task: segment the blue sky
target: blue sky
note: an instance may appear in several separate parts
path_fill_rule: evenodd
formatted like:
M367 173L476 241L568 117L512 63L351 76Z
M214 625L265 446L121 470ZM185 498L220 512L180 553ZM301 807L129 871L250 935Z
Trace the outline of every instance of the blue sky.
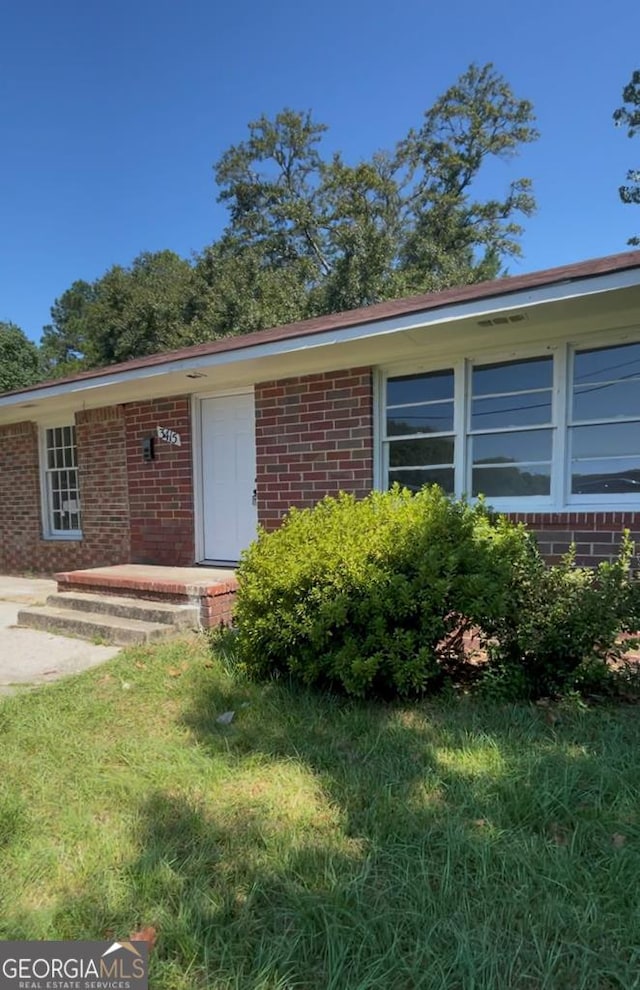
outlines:
M509 265L512 272L522 272L625 250L627 237L640 232L640 209L618 203L617 188L629 167L640 166L640 136L631 140L613 126L611 115L634 68L640 67L640 6L618 0L543 0L525 5L514 0L458 0L457 4L410 0L329 0L312 4L299 0L273 0L268 4L203 0L56 0L4 3L0 17L2 172L0 187L0 319L16 322L36 340L55 300L76 278L95 279L114 263L128 264L140 251L168 248L186 256L218 237L226 216L216 203L212 164L224 150L245 136L247 122L264 112L271 116L284 106L309 110L330 126L326 150L341 149L350 161L394 144L471 62L493 61L518 95L533 101L542 137L513 163L496 170L500 186L520 174L533 178L539 213L526 222L522 260Z

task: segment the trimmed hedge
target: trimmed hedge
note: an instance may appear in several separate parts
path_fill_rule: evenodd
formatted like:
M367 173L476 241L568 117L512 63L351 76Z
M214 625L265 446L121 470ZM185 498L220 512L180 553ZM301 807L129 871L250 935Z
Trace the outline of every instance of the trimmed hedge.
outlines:
M360 502L348 494L325 498L312 509L291 510L278 531L261 533L243 556L238 571L239 588L236 608L237 640L241 665L249 675L260 678L289 674L308 684L341 689L352 695L407 696L437 690L464 660L465 632L473 629L489 658L482 672L496 693L536 696L580 685L579 667L587 661L605 664L621 632L635 632L638 626L638 588L629 581L628 566L633 547L626 538L618 562L602 564L596 571L576 568L570 553L559 566L548 567L540 555L533 537L523 526L491 513L482 502L473 506L447 497L437 485L414 494L397 486L387 492L374 492Z
M340 687L352 694L409 695L437 687L443 678L438 648L458 628L461 615L490 615L496 619L506 576L498 555L484 553L482 534L519 540L528 539L523 530L499 530L484 507L450 500L436 485L415 495L397 487L386 493L375 492L362 501L346 494L324 499L312 509L290 511L280 529L268 534L263 531L244 555L237 573L239 585L236 610L240 656L247 671L257 677L289 672L306 683Z

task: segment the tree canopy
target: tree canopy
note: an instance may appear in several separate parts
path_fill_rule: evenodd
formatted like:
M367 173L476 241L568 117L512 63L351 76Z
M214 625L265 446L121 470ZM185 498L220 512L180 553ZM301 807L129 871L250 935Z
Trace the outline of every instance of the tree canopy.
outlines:
M628 137L633 137L640 132L640 68L633 71L630 80L622 91L623 105L616 109L613 115L616 126L626 127ZM630 168L626 176L626 183L619 187L619 194L623 203L640 205L640 168ZM627 241L631 245L640 245L640 236L633 236Z
M29 340L21 329L12 322L0 322L0 393L29 386L41 378L40 354L37 346Z
M537 138L531 102L516 97L505 79L489 64L473 65L424 112L422 120L390 149L377 151L370 158L349 163L341 153L325 151L328 128L309 112L286 109L271 118L263 116L249 124L247 138L230 147L213 167L219 200L227 209L228 221L219 238L188 261L168 250L141 253L128 268L117 264L93 282L77 281L53 304L50 324L44 328L42 350L46 374L61 375L231 334L243 333L401 296L504 275L506 262L520 253L521 221L533 212L535 204L528 178L501 179L499 165L510 162L523 146Z
M535 206L528 178L512 180L499 196L481 199L475 190L490 160L510 160L524 144L536 139L532 104L515 97L505 80L488 64L481 68L473 65L425 112L420 127L411 130L392 150L377 152L368 160L349 165L339 152L324 158L319 149L327 129L309 114L285 109L272 120L262 117L249 125L249 139L227 150L214 168L220 201L229 208L229 221L221 240L226 255L242 259L248 251L261 270L299 286L298 317L356 307L403 294L433 290L499 275L507 258L519 254L520 219L531 214Z
M92 284L77 280L54 304L51 311L52 323L45 327L42 340L42 354L48 373L55 375L69 374L87 367L98 367L153 353L160 352L192 342L193 334L190 328L198 311L199 303L193 266L173 252L167 250L154 253L145 252L138 256L128 268L116 264Z

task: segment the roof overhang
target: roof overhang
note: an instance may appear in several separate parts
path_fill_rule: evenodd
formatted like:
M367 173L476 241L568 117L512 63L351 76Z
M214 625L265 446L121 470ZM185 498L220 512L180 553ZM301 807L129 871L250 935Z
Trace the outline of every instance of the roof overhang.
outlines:
M640 259L637 266L584 278L574 278L512 291L509 279L503 280L505 292L451 303L346 326L335 326L311 332L261 340L256 334L249 347L239 337L237 345L203 352L200 347L134 367L116 366L62 382L55 381L0 396L0 423L45 417L59 411L102 406L161 396L242 386L268 380L343 368L410 360L427 351L434 355L463 345L479 350L504 338L505 342L519 340L524 330L515 324L499 329L480 326L489 318L518 311L526 314L526 334L540 337L637 325L640 321Z

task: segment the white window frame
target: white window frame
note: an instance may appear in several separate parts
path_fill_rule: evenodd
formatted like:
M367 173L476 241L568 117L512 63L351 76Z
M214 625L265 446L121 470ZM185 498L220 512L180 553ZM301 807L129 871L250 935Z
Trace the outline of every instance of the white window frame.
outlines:
M39 423L39 467L41 498L42 530L42 538L48 541L77 541L83 538L82 528L70 530L56 530L53 526L53 513L49 480L47 437L47 430L69 427L77 427L73 418L63 421L58 420ZM82 521L82 505L80 500L78 516ZM80 471L76 462L76 467L67 470ZM77 463L77 433L76 431L76 461ZM79 477L78 473L78 490L79 496Z
M473 461L472 456L473 437L481 433L471 429L473 397L473 369L499 363L517 363L524 360L539 358L552 358L551 419L548 424L522 427L522 431L551 430L552 436L552 454L550 466L550 494L503 497L486 497L498 509L502 509L515 502L524 507L535 505L536 508L527 511L539 511L551 505L553 484L557 422L556 405L557 407L555 356L555 349L546 346L542 352L538 349L534 354L523 351L496 359L478 358L466 361L467 381L465 400L464 430L461 436L461 443L465 468L463 492L470 494L472 490ZM521 431L513 428L496 428L488 432L492 434L501 433L508 434Z
M454 442L454 458L451 465L428 465L428 467L436 470L445 469L453 469L454 481L454 486L457 479L456 473L457 467L457 398L456 394L457 376L452 364L448 364L434 370L453 373L453 389L451 398L440 400L428 400L423 403L407 403L407 405L432 405L446 403L451 403L452 411L452 429L435 434L424 435L420 434L414 435L410 434L403 437L397 436L388 436L386 430L386 400L385 400L382 418L380 422L382 443L382 460L385 477L388 476L390 469L390 448L393 443L402 439L406 440L435 439L451 438ZM430 373L422 368L419 373L412 367L407 373L409 375ZM390 375L386 378L395 377L397 375Z
M639 343L639 339L610 339L606 343L598 342L572 346L569 351L568 358L568 367L566 405L566 502L568 507L587 507L602 511L602 504L604 500L615 508L640 507L640 495L623 494L603 496L598 494L590 495L574 495L571 491L572 453L572 436L574 427L586 426L599 424L603 420L581 421L574 424L571 409L573 394L575 355L581 351L600 349L635 343ZM638 422L638 418L625 418L617 420L608 419L604 422L608 424L628 422Z
M444 356L423 361L405 361L379 369L376 378L376 411L374 432L376 455L374 462L374 487L383 490L387 487L388 469L388 445L385 441L386 387L388 379L407 374L417 374L454 369L454 463L455 495L460 496L471 491L471 465L469 429L472 397L472 369L477 366L549 356L553 357L552 417L550 425L553 435L550 496L518 496L486 498L497 511L515 513L594 512L640 510L640 494L576 495L571 494L570 405L572 400L574 355L577 351L604 348L640 342L640 329L591 334L582 339L549 344L527 344L517 348L488 349L476 356L459 357L449 360Z

